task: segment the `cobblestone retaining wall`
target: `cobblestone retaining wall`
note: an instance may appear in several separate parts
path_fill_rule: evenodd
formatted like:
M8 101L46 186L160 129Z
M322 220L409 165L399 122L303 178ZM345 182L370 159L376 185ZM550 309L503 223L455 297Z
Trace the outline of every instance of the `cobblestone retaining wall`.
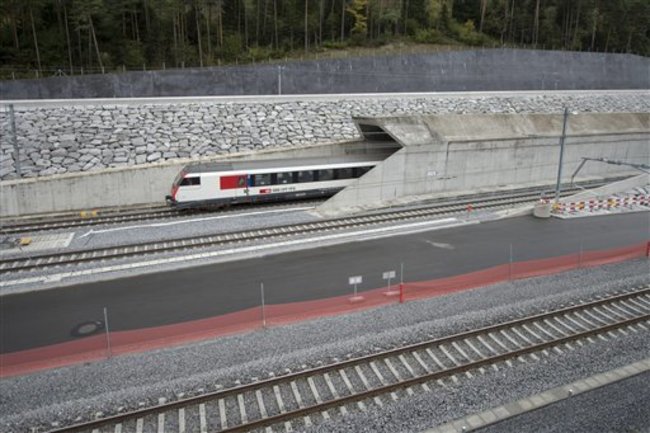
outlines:
M18 164L23 178L146 164L178 158L193 158L275 147L291 147L359 138L359 134L351 120L352 116L384 116L453 113L560 113L565 106L579 112L650 112L650 100L646 92L635 95L631 93L604 95L567 95L455 97L397 97L393 99L367 98L354 99L246 103L224 102L198 102L161 104L85 105L33 108L16 106L15 111L18 158L10 139L8 113L4 109L0 113L2 132L0 139L0 180L18 179L17 168Z

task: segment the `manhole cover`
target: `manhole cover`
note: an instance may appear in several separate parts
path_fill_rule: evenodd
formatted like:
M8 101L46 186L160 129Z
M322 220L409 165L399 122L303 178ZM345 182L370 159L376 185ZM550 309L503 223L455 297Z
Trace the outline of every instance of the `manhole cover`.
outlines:
M90 335L102 330L103 330L104 326L103 321L88 321L79 324L72 329L71 334L74 336L78 337Z

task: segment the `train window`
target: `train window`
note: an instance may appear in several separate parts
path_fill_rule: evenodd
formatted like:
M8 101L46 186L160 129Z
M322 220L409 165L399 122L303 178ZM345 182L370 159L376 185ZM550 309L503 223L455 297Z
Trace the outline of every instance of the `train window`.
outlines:
M333 180L334 178L334 170L332 169L322 169L317 172L319 182L320 181L326 181Z
M269 173L265 174L259 174L253 175L253 185L256 186L266 186L271 184L271 175L272 174Z
M299 171L297 172L298 182L302 183L311 182L314 180L314 175L313 171Z
M180 185L181 186L197 186L201 184L201 178L199 177L186 177L181 180Z
M352 168L340 168L335 170L335 178L338 179L349 179L353 177L353 172Z
M293 174L289 172L284 172L286 173L277 173L277 184L286 184L293 183Z
M355 168L354 169L354 177L357 178L362 176L369 171L373 167L357 167Z

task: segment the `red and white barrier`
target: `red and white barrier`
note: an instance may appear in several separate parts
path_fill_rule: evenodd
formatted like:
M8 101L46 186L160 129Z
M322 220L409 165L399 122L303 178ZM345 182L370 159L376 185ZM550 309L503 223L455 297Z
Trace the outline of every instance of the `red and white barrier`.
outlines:
M629 208L641 206L646 207L650 207L650 195L646 194L636 194L623 197L615 197L604 199L593 199L586 201L559 203L553 204L552 213L557 214L569 214L583 211L587 211L591 212L601 210L607 210L624 207Z

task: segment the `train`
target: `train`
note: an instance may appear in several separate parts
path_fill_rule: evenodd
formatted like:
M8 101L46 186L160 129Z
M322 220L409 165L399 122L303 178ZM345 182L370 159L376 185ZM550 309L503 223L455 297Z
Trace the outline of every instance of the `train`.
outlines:
M180 209L189 208L218 208L238 204L296 200L332 196L369 171L380 162L364 156L348 156L344 158L307 158L288 160L271 160L239 161L191 164L184 167L174 179L171 189L171 194L166 196L166 201L169 206Z

